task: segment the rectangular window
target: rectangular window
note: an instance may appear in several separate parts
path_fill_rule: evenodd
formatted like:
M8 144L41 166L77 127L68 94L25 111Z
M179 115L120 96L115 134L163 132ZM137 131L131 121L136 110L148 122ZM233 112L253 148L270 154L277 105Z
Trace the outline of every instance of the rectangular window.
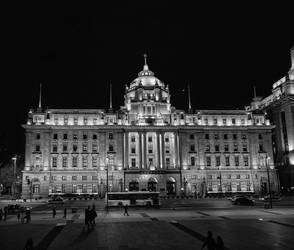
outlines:
M151 166L153 166L153 158L149 158L148 160L149 164L149 168Z
M242 134L242 140L246 140L247 138L246 134Z
M224 140L228 140L228 134L224 134L223 136Z
M148 148L148 153L150 154L154 153L153 152L152 148Z
M210 145L208 143L205 148L205 152L210 152Z
M36 135L36 139L39 140L40 138L40 133L37 133Z
M84 118L84 125L87 125L88 123L88 119L86 118Z
M87 167L88 163L88 160L87 156L83 156L82 159L82 165L83 167Z
M136 141L135 138L136 140L135 136L131 136L131 142L135 142Z
M219 139L219 134L214 134L214 139L217 140Z
M235 164L235 166L239 166L239 156L235 156L234 158Z
M82 151L85 152L87 152L87 143L83 143L82 147Z
M57 157L53 157L52 160L52 167L57 167Z
M67 140L68 138L68 134L63 134L63 140Z
M246 186L246 190L249 191L251 191L251 187L250 182L247 182Z
M234 152L238 152L238 144L234 144Z
M93 140L97 140L97 134L93 134L92 137Z
M235 125L236 123L236 119L233 118L232 120L232 124Z
M52 152L57 152L58 150L57 145L55 144L53 144L52 148Z
M205 125L208 125L208 119L206 117L204 120Z
M67 152L68 151L68 147L67 144L63 144L63 152Z
M258 134L258 139L260 140L264 139L263 138L262 134Z
M131 158L131 165L132 167L136 167L136 158Z
M205 134L205 139L209 140L207 139L209 139L209 134Z
M62 176L62 181L66 181L67 180L66 176Z
M208 183L208 191L212 191L212 183Z
M83 134L83 140L87 140L88 137L87 134Z
M207 166L211 166L211 157L206 157L206 164Z
M77 134L73 134L73 140L78 140L78 135Z
M134 154L136 153L136 148L134 147L131 148L131 153Z
M223 125L226 125L227 124L227 120L225 119L223 119Z
M97 181L98 180L98 176L94 175L93 177L92 175L92 179L93 181Z
M61 187L61 192L64 193L66 192L65 188L66 188L65 184L62 184Z
M74 125L78 125L78 118L76 116L74 119Z
M169 141L169 137L165 137L165 142L168 143ZM191 140L191 136L190 134L190 138ZM193 136L194 136L194 135L193 134Z
M96 153L97 152L98 152L97 144L95 143L96 144L92 144L92 152Z
M87 180L87 176L82 176L82 180L85 181Z
M224 146L224 151L227 152L229 151L229 146L230 145L226 144Z
M190 134L190 139L193 140L194 140L194 134Z
M111 133L109 133L109 137L108 138L112 140L113 138L113 134Z
M247 144L243 144L243 152L247 152L248 151Z
M57 179L57 176L53 176L50 178L54 181L58 180Z
M263 145L261 144L259 144L259 152L264 152L263 147Z
M114 150L113 145L110 144L109 147L109 152L113 152Z
M165 165L166 163L166 167L170 167L170 158L166 158Z
M68 118L66 117L64 117L64 125L67 125L68 123Z
M233 134L233 140L237 140L237 134Z
M245 125L245 119L241 119L241 125Z
M40 145L36 145L35 147L35 151L38 152L40 152Z
M73 152L77 152L78 148L77 144L73 144Z
M237 174L236 177L236 179L240 179L240 174Z
M220 146L219 145L215 145L215 152L219 152L220 150Z
M244 166L248 166L249 165L249 161L248 156L244 156Z
M73 167L77 167L78 163L78 157L76 156L75 155L72 159L72 165Z
M166 146L165 149L165 153L168 154L170 153L170 149L169 146Z
M195 152L195 145L193 144L190 145L190 150L191 152Z
M193 166L195 166L195 157L191 157L190 159L192 167Z
M241 184L239 182L237 185L237 191L241 191Z
M227 177L227 179L231 179L231 174L228 174Z
M213 120L214 125L217 125L218 123L217 119L215 117Z
M216 166L218 166L219 168L220 164L221 160L220 162L220 156L216 156L215 160L216 158Z
M62 167L67 167L67 161L68 163L67 158L68 157L63 157L62 160Z
M250 175L248 174L246 174L246 179L249 179L250 177Z
M72 181L76 181L77 180L77 176L72 176Z
M93 156L92 159L92 167L94 167L94 168L98 166L98 158L95 156Z
M152 142L152 137L150 135L148 138L148 142Z
M225 157L225 162L226 166L230 166L230 157L228 156Z

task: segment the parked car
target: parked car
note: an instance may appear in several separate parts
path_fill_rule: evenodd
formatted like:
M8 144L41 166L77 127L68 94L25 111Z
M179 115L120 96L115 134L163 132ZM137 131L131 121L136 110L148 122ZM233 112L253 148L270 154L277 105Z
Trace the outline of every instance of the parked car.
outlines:
M53 198L48 200L48 203L55 204L63 204L64 203L64 199L61 197L55 197Z
M244 198L242 197L248 198L244 195L237 195L227 198L233 202L237 199L240 198Z
M232 204L237 205L254 205L254 200L248 198L244 196L245 197L240 197L236 198L233 202L232 200Z

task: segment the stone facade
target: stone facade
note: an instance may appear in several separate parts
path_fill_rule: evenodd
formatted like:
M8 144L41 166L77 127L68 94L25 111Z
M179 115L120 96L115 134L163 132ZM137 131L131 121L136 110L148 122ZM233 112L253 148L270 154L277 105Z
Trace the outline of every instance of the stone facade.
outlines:
M274 160L279 172L281 187L282 190L294 191L294 46L291 50L291 60L292 62L291 67L287 75L283 77L278 81L273 84L272 90L272 94L265 98L255 97L252 103L250 110L259 110L267 113L271 123L275 125L274 138L275 151Z
M23 172L23 197L44 197L52 193L93 193L103 196L106 190L106 180L108 175L109 191L149 190L160 191L162 195L201 195L223 193L257 193L266 192L269 179L273 192L278 190L277 176L273 161L272 134L273 127L263 113L245 110L198 110L194 112L189 108L188 113L171 106L168 86L156 78L145 61L144 68L125 90L125 103L118 111L97 109L42 109L40 104L38 109L29 111L27 123L23 126L26 132L25 168Z

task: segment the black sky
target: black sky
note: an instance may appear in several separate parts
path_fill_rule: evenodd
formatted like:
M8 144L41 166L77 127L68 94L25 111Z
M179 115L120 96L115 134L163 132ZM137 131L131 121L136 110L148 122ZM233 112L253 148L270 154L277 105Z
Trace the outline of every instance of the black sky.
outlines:
M291 6L278 3L255 4L245 3L224 3L198 4L195 0L193 5L185 1L176 1L177 5L171 1L121 1L106 5L97 0L96 4L74 3L73 2L54 4L50 2L37 5L26 1L22 5L9 4L3 8L5 15L2 32L2 60L4 64L1 88L1 148L6 148L8 153L24 152L24 131L20 126L25 122L28 109L36 107L38 102L39 82L43 83L43 106L51 108L107 108L109 83L113 84L114 108L118 109L123 103L124 86L132 81L143 66L143 54L147 52L149 67L159 79L169 85L172 96L171 103L179 109L187 109L187 98L181 90L190 83L193 109L240 109L249 104L253 95L253 84L257 89L257 94L264 96L270 94L272 84L286 74L290 67L290 59L289 50L294 44L293 11Z

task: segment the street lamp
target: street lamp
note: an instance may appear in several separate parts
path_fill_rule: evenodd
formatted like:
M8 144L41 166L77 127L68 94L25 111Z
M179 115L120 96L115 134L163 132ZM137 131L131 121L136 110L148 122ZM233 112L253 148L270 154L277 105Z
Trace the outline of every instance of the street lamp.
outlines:
M16 163L17 157L16 154L13 158L12 156L13 164L13 195L15 195L16 181Z
M268 189L269 193L270 204L270 208L272 208L272 200L271 189L270 178L268 165L268 161L270 158L266 153L266 157L265 160L267 173L268 183L268 187L269 185Z

